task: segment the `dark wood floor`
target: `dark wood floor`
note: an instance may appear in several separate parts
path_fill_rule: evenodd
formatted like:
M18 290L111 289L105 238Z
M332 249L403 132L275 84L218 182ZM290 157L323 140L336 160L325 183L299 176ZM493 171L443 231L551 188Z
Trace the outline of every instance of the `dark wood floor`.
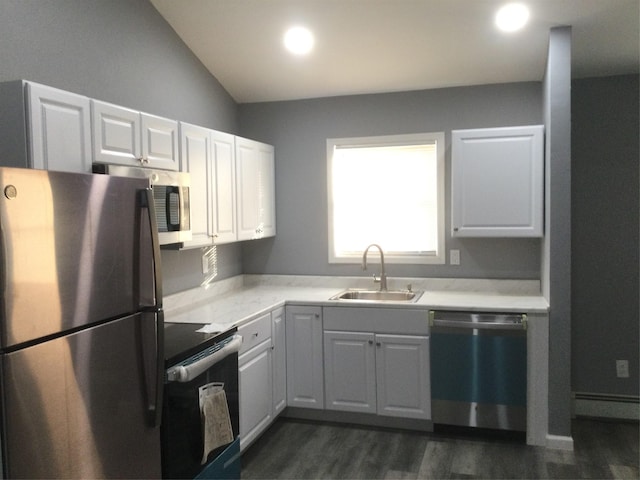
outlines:
M573 421L574 452L527 446L522 435L507 435L456 429L437 429L433 434L347 425L318 423L279 418L266 433L243 454L242 479L461 479L516 479L580 479L639 478L639 423L612 422L588 419L577 419Z

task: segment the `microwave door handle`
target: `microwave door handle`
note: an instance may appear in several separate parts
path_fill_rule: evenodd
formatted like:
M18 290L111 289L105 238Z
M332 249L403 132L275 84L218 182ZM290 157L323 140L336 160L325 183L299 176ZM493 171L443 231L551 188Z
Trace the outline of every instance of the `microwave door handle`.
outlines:
M163 300L162 284L161 258L157 224L154 204L153 193L151 188L141 190L141 207L147 211L148 217L148 223L150 227L150 233L152 248L153 264L155 308L161 309Z
M181 212L180 203L180 189L176 186L166 186L165 205L165 215L168 231L179 231L181 228L181 220L180 216ZM173 213L177 213L177 218L173 218Z

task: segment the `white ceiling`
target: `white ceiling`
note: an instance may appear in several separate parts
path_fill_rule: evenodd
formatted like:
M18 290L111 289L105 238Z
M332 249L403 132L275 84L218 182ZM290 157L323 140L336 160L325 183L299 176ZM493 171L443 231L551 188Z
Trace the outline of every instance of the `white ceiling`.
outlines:
M531 7L530 23L520 32L503 34L493 24L494 11L507 0L150 0L155 7L205 66L221 83L237 102L241 103L414 90L466 85L541 80L544 74L549 33L551 26L572 25L572 73L576 77L638 73L640 49L640 0L519 0ZM294 57L283 50L282 39L285 29L293 24L305 25L315 33L316 46L308 57Z

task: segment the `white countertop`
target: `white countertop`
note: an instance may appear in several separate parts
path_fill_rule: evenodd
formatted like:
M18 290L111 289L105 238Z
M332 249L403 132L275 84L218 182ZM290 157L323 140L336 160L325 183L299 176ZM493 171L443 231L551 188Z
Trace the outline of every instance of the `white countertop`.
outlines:
M471 311L511 311L527 313L547 313L549 304L540 293L539 282L530 280L426 279L389 279L389 288L405 288L410 282L414 291L425 291L416 303L398 302L379 303L330 300L332 296L347 288L376 288L369 277L330 277L258 275L241 275L206 286L192 289L164 297L165 322L208 324L215 323L226 329L238 326L254 318L286 304L310 304L322 306L390 307L397 308L462 310Z

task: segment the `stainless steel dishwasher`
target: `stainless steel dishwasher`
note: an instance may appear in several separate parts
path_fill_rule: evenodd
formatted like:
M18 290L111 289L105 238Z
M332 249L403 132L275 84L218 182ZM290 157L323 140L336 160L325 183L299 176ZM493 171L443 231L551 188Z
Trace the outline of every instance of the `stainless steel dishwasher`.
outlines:
M527 363L526 314L483 313L452 311L430 311L432 418L434 424L458 425L503 430L526 431Z

